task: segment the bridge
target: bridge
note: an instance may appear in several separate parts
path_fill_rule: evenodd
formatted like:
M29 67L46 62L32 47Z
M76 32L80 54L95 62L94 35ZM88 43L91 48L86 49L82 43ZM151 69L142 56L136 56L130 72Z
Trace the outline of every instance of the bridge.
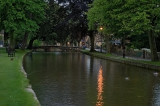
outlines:
M78 52L82 49L79 47L71 47L57 46L36 46L38 47L33 47L32 51L35 52L43 51L46 52Z

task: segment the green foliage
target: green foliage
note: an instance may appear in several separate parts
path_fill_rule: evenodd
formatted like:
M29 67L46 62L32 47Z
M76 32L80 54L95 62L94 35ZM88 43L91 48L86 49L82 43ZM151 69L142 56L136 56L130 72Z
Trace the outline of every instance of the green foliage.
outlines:
M88 12L87 14L87 18L89 22L88 23L89 29L91 30L95 30L97 28L97 24L105 24L104 18L106 14L104 14L105 8L104 7L106 6L107 2L106 0L94 0L93 4L89 6L91 6L91 7Z
M34 47L41 46L42 42L43 41L37 40L35 40L33 44Z
M13 1L7 0L0 0L0 13L1 25L0 23L1 28L5 30L5 32L9 33L10 37L13 36L14 36L14 39L18 38L16 37L21 38L18 36L22 36L23 37L26 32L30 34L31 34L37 31L38 28L39 30L39 24L44 20L45 16L45 12L44 10L46 6L45 2L42 0L11 0Z
M148 41L149 43L147 34L143 34L141 35L135 35L129 38L130 42L127 46L130 48L137 49L145 48L149 48L149 44Z
M53 32L54 33L52 33L48 36L46 36L45 43L50 45L54 45L56 42L55 43L57 36L57 34Z
M151 56L154 61L158 60L158 57L156 49L155 38L154 38L160 31L160 6L160 2L157 0L113 0L115 1L108 0L102 1L104 0L95 0L91 6L92 8L88 11L89 29L96 29L95 25L96 26L100 26L102 25L107 29L106 33L115 35L114 36L114 37L118 37L120 39L126 39L126 38L138 35L140 36L145 34L146 32L149 36L149 42L152 56ZM136 44L138 43L133 43Z
M55 28L62 18L62 17L59 16L60 12L59 13L60 7L57 3L50 1L51 2L47 3L47 8L45 9L46 15L45 15L46 17L44 21L42 21L44 22L40 24L40 27L36 34L37 38L43 41L48 44L55 42L55 41L57 38L57 30L55 30Z
M89 22L88 24L90 29L94 29L95 28L95 24L102 25L103 25L107 28L110 33L117 35L115 34L123 35L121 34L131 35L129 36L133 35L142 34L151 29L155 31L155 32L159 32L160 22L159 24L160 14L159 16L160 8L160 2L153 0L152 2L147 0L123 0L125 1L117 0L112 1L108 0L95 0L91 6L92 7L88 12L88 18Z

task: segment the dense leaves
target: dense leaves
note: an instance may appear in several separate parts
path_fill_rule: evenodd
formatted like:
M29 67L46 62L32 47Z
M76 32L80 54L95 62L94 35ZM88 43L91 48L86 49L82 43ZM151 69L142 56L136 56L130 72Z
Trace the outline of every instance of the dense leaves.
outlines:
M69 33L68 37L70 38L71 42L75 40L78 41L80 41L82 37L86 36L88 32L87 20L86 11L87 13L89 6L88 8L88 4L92 3L92 0L58 0L58 3L65 8L66 12L66 14L65 19L59 24L63 24L65 27L69 27L66 29L70 32Z
M102 1L104 0L95 0L91 6L92 7L89 11L88 14L88 18L89 22L88 24L90 29L94 29L96 28L95 25L102 25L107 29L107 33L112 34L116 37L125 39L136 35L143 36L144 34L148 34L150 43L150 47L152 55L152 60L156 61L158 59L155 42L155 37L159 31L159 27L160 15L159 16L160 9L159 4L160 6L160 2L156 0L148 1L150 0L113 0L115 1L108 0Z
M12 47L10 48L14 49L14 42L11 41L15 40L18 36L18 39L21 35L22 39L25 34L26 33L31 34L35 32L39 28L39 24L44 20L45 16L44 17L45 11L44 12L45 4L43 0L15 0L9 1L11 0L0 0L0 7L1 24L0 22L1 29L3 29L9 34L10 40L10 45L12 45Z

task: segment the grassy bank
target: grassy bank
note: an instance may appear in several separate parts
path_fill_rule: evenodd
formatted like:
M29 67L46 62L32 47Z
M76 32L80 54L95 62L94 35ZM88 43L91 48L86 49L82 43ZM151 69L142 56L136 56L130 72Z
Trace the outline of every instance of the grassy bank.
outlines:
M0 106L37 106L38 104L38 102L34 99L33 98L33 94L28 92L26 89L29 84L27 79L24 74L23 74L21 70L22 62L22 58L26 52L24 51L17 50L16 52L16 56L15 56L12 61L11 58L7 56L7 53L5 53L5 49L0 48Z
M124 58L119 56L116 56L111 54L107 54L96 52L90 52L87 50L83 50L82 52L89 55L97 57L104 59L108 59L109 60L118 62L131 65L137 66L149 69L157 70L160 71L160 61L158 62L147 61L141 60L132 59L128 58Z

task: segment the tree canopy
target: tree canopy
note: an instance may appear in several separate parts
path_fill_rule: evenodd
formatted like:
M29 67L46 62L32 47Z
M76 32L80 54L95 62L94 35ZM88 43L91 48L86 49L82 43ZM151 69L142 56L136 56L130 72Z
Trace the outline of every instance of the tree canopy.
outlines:
M9 34L10 40L10 45L13 50L15 45L13 39L14 41L16 37L20 37L21 36L23 37L26 32L28 33L32 33L36 32L39 27L39 24L43 21L45 17L45 13L44 8L45 8L45 4L43 0L12 0L14 1L6 0L0 0L0 8L1 24L0 22L1 29L3 29Z
M132 36L137 35L141 36L147 33L149 37L151 53L152 53L152 60L158 60L157 51L156 53L155 37L157 32L159 32L159 24L160 14L159 16L160 9L159 5L160 2L156 0L149 1L147 0L116 0L112 1L108 0L102 1L104 0L95 0L91 6L91 8L88 13L88 18L89 22L88 24L90 29L94 29L96 24L101 25L102 25L107 28L108 33L114 34L115 37L124 38Z
M5 30L5 33L8 33L10 41L10 48L14 48L15 40L21 42L23 47L26 47L28 38L33 43L34 39L39 39L53 44L56 42L64 43L68 41L72 42L76 41L79 42L84 36L89 35L90 37L94 37L94 31L96 30L101 31L96 29L103 25L103 34L109 37L112 35L116 38L123 40L123 43L127 39L131 40L133 45L136 45L140 47L137 43L137 38L142 39L148 35L151 52L153 61L157 61L158 59L156 44L155 39L160 33L160 14L159 16L160 8L160 2L157 0L113 0L115 1L107 0L90 0L49 0L45 2L44 0L12 0L14 1L6 0L0 0L0 30L3 29ZM91 41L94 41L94 38L91 38ZM105 38L108 40L109 42L109 38ZM140 44L144 44L144 42Z

